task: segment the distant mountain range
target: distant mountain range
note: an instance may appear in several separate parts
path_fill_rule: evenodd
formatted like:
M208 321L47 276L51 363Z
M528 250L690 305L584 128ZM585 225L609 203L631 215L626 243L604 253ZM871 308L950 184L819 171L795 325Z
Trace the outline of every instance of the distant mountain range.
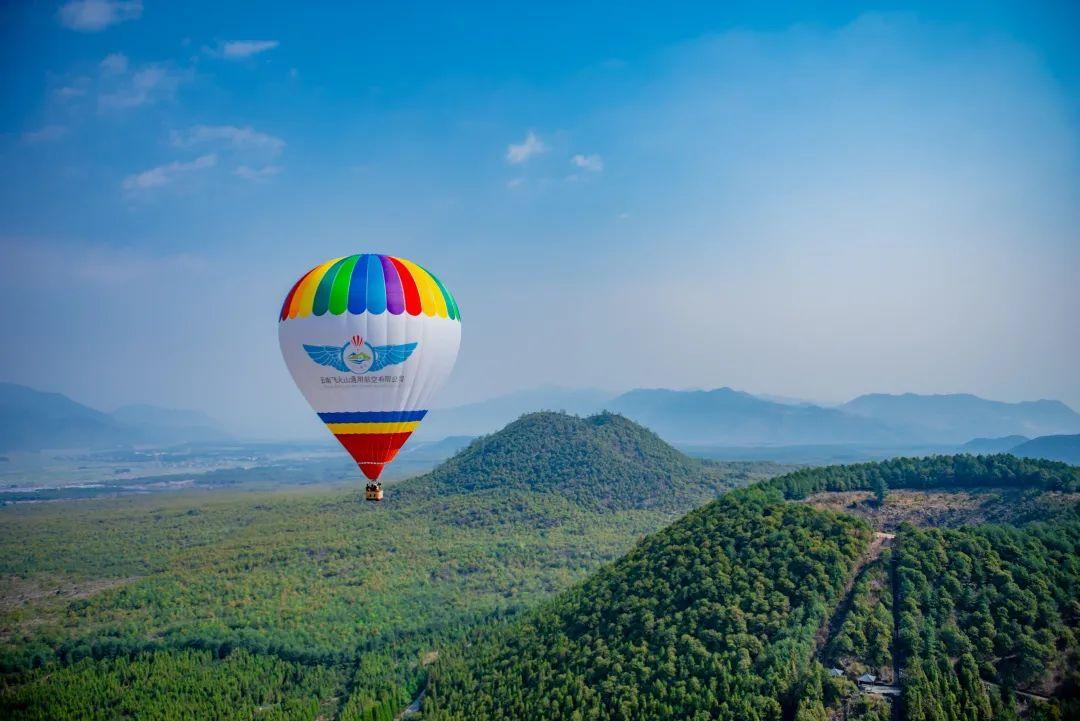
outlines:
M941 443L961 443L978 436L997 437L1010 435L1039 436L1060 433L1080 433L1080 415L1060 401L1044 400L1010 403L988 400L969 394L919 395L909 393L901 395L873 394L861 396L839 407L845 412L890 425L912 435L912 440Z
M969 453L1004 451L1034 436L1080 433L1080 415L1059 401L1045 400L1009 404L968 395L867 394L837 407L775 400L727 388L704 391L680 391L664 389L639 389L615 396L600 391L553 388L532 390L455 408L432 411L418 432L420 438L435 439L454 434L479 435L493 432L524 413L537 410L560 410L585 415L603 410L615 411L651 429L669 442L685 446L703 447L870 446L877 448L909 448L913 450L953 450L972 439L993 439L995 445L981 447L973 440Z
M44 392L16 384L0 383L0 451L29 451L70 448L101 448L144 444L163 445L191 442L227 440L229 435L204 413L142 405L125 406L111 413L105 413L76 402L61 394Z
M849 444L854 443L892 444L905 442L910 439L904 431L874 419L856 416L840 410L808 404L796 405L771 401L728 388L707 391L679 391L660 389L633 390L609 401L608 408L650 428L669 441L682 444L747 446L754 445Z
M1080 466L1080 435L1050 435L1032 439L1012 448L1008 452L1014 455L1022 457L1054 460Z
M1036 438L1080 434L1080 415L1058 400L1006 403L965 395L866 394L837 407L763 397L727 388L704 391L637 389L618 395L595 389L539 388L430 413L405 451L455 436L448 446L432 445L411 460L426 464L435 461L428 457L457 450L468 438L492 433L525 414L547 409L585 416L606 410L622 414L697 456L727 459L765 459L802 463L846 462L895 456L958 452L981 453L1009 452L1034 438L1020 453L1056 453L1042 457L1057 458L1069 453L1068 441ZM140 405L125 406L107 414L58 395L8 383L0 383L0 451L153 445L230 440L227 434L205 413Z
M561 411L578 415L589 415L602 410L607 402L613 397L612 393L594 389L574 389L553 387L524 390L478 402L430 412L419 427L414 436L415 440L436 440L450 436L477 436L492 433L525 414L538 411Z
M1021 435L1011 435L997 438L975 438L963 444L960 449L965 452L975 454L992 454L1008 452L1012 449L1030 440L1028 437Z

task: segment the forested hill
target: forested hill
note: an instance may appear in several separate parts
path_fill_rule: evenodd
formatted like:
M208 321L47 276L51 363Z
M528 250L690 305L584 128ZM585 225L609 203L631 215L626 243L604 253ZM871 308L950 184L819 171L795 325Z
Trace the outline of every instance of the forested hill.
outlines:
M585 418L550 411L525 415L496 433L479 439L426 476L402 487L402 491L433 492L441 494L473 494L486 491L522 491L558 493L576 504L590 508L626 509L631 508L687 508L715 497L717 493L738 481L739 464L722 465L690 458L661 440L655 433L617 414L604 413Z
M979 525L944 531L903 524L895 534L874 534L863 519L786 500L828 490L867 490L883 483L899 488L1024 488L1024 495L1053 493L1076 505L1077 469L1063 464L1004 456L935 457L801 471L726 494L643 541L627 555L524 617L477 632L471 643L440 658L429 679L424 721L492 720L641 721L656 719L767 721L819 721L842 718L852 721L978 721L1055 720L1080 717L1080 564L1080 522L1072 509L1019 525ZM868 670L889 674L885 691L855 687L854 679Z
M821 491L884 491L890 488L919 490L931 488L952 490L983 487L1001 487L1070 492L1080 491L1080 468L1059 462L1040 459L1020 458L1007 454L984 456L960 455L917 458L898 458L880 462L802 469L772 479L766 484L781 491L785 497L797 499Z
M750 721L780 718L783 710L792 711L805 692L813 637L828 607L838 598L857 558L868 548L872 533L863 521L780 501L776 493L756 489L732 492L642 542L631 553L500 634L495 631L469 649L466 657L448 658L434 672L424 718L442 721L453 719L523 720L536 719L740 719Z

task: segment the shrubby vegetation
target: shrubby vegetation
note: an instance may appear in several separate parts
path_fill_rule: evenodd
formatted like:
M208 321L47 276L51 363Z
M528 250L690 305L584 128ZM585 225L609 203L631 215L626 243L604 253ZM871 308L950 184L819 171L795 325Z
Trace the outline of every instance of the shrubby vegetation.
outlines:
M430 682L424 717L432 719L705 719L779 719L784 709L794 712L805 697L821 707L820 675L808 665L813 637L829 605L835 602L855 561L868 546L870 531L863 521L781 502L778 495L760 491L731 493L642 542L631 553L551 603L498 632L489 632L455 657L440 660ZM804 686L817 683L816 695Z

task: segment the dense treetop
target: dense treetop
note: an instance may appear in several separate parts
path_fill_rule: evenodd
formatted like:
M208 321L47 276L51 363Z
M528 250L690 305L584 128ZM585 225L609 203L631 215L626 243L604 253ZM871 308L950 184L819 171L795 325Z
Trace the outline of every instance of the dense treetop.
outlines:
M935 721L939 719L1003 720L1017 717L1013 688L1044 694L1054 693L1062 701L1033 708L1040 718L1080 718L1080 558L1080 522L1068 519L1053 523L1030 523L1020 528L992 525L946 530L902 527L895 555L899 602L897 651L904 673L904 717L909 721Z
M911 489L944 488L954 489L980 487L1012 487L1071 492L1080 491L1080 468L1055 461L1021 458L1006 454L983 456L961 455L917 458L898 458L877 462L802 469L772 479L767 485L780 490L787 498L802 498L810 494L823 491L876 490L881 487Z
M439 662L424 714L432 719L741 719L778 719L785 708L794 709L808 670L810 644L828 605L835 601L854 562L869 544L870 530L863 521L780 501L776 493L732 492L642 542L628 555L519 622L479 640L459 656Z

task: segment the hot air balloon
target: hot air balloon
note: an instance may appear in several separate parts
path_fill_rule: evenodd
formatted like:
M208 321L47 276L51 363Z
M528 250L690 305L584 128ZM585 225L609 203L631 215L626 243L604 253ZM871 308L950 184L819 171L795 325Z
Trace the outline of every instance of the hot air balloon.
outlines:
M375 254L361 254L329 260L304 274L287 294L279 318L279 343L286 365L302 394L367 477L366 499L382 500L380 475L427 413L431 400L450 375L460 346L460 315L456 301L443 283L426 269L406 259Z

